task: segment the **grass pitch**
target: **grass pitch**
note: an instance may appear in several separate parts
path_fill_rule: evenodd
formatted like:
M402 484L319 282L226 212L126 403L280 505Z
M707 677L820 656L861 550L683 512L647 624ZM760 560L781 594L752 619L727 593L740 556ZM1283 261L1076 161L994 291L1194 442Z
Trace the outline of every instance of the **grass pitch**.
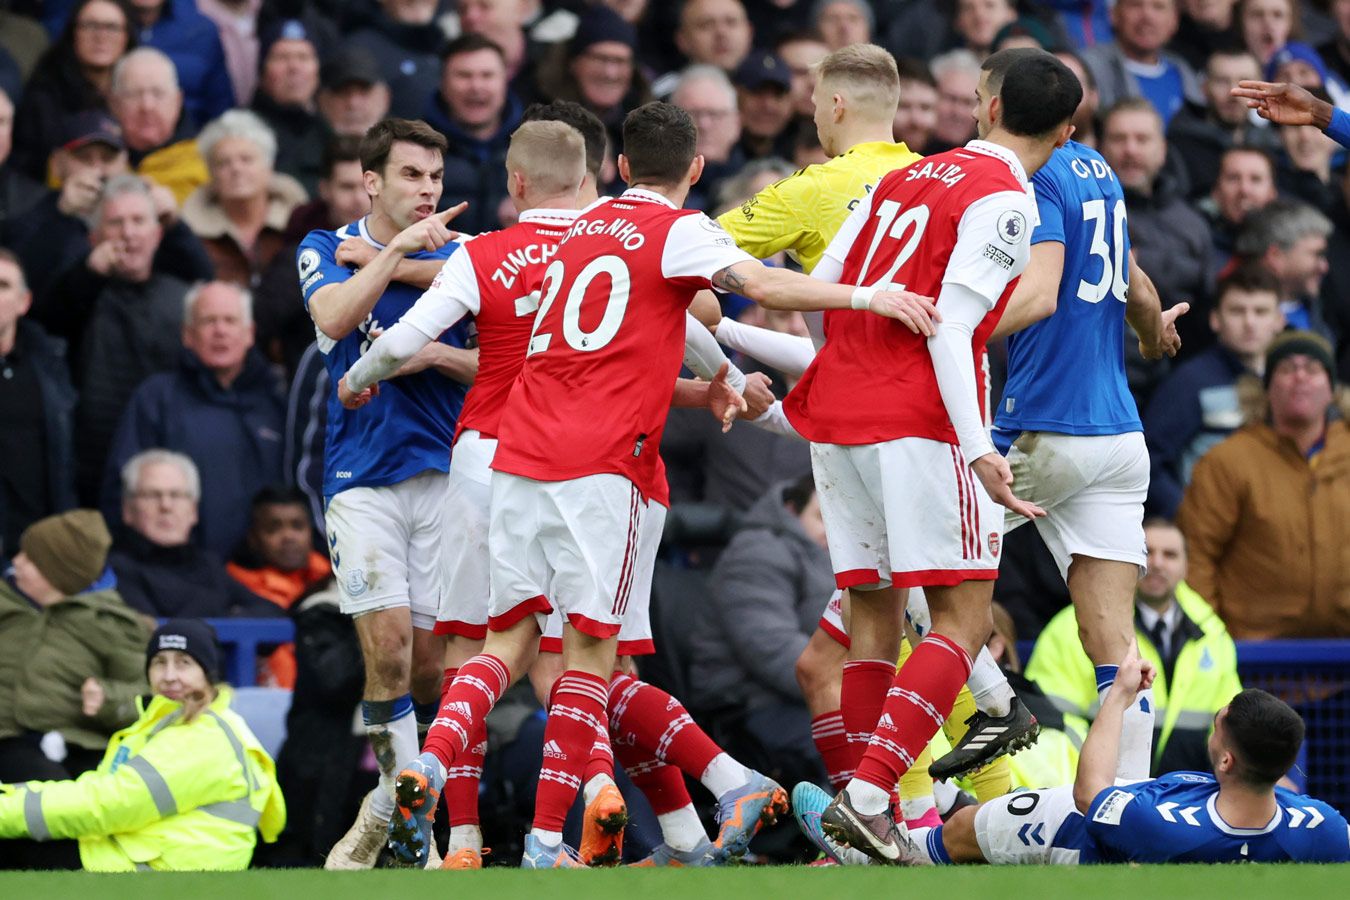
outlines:
M1231 866L1093 866L1078 868L996 868L888 869L781 867L748 867L700 870L612 870L581 872L525 872L498 867L475 873L412 872L384 870L356 873L332 873L319 870L260 870L238 873L96 875L87 873L16 873L0 875L0 898L103 900L369 900L437 900L462 897L496 900L631 900L638 897L695 897L699 900L855 900L987 898L994 900L1081 898L1085 900L1233 900L1244 897L1309 900L1346 897L1350 866L1235 865Z

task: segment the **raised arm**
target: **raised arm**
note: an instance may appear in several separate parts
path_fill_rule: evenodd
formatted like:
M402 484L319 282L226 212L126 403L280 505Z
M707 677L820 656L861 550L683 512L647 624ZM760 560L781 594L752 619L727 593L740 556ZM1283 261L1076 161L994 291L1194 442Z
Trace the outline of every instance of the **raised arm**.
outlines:
M1073 793L1076 807L1085 814L1100 792L1115 785L1123 722L1126 713L1135 701L1138 693L1150 687L1154 679L1155 672L1151 664L1139 657L1136 645L1132 643L1129 653L1119 668L1114 681L1089 731L1080 753Z

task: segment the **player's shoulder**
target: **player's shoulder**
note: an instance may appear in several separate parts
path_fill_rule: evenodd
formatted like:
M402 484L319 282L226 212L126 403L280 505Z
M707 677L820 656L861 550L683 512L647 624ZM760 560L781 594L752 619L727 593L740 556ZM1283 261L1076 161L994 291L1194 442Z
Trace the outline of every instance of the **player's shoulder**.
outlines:
M321 252L326 251L330 253L348 236L346 233L350 226L344 226L339 229L317 229L309 231L302 239L299 246L302 250L308 248Z
M1325 824L1341 831L1347 830L1347 820L1336 808L1322 800L1278 786L1275 790L1276 801L1283 807L1288 818L1288 827L1315 830Z

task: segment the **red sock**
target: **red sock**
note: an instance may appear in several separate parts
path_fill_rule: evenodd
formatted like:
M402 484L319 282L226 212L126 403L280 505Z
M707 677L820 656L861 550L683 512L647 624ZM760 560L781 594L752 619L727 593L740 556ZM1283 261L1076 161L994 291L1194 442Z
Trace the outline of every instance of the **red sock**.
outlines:
M970 674L973 663L966 651L952 639L931 632L915 649L896 676L886 699L882 716L856 773L858 779L890 791L936 733L951 712L956 696Z
M423 741L423 751L433 754L448 770L461 755L478 742L475 737L484 725L487 715L511 683L511 674L501 659L487 654L481 654L470 659L459 668L456 678L443 691L440 711Z
M836 792L842 789L852 777L856 763L850 748L848 736L841 711L835 710L816 717L811 721L812 738L825 765L830 783Z
M615 755L611 743L608 731L608 722L606 718L605 727L596 733L583 777L583 786L597 776L606 775L613 782L615 773ZM549 703L552 707L552 696Z
M847 737L846 758L848 763L842 768L855 771L867 748L868 742L875 729L886 701L887 692L896 678L896 665L884 660L857 660L844 663L841 690L841 714Z
M553 702L549 711L544 736L544 756L537 789L533 829L561 832L567 815L581 787L581 780L589 762L598 732L607 732L605 707L608 687L606 679L576 670L567 670L558 680L552 693Z
M457 754L454 765L447 768L447 779L442 792L448 815L447 821L450 826L479 825L479 786L481 781L483 761L487 747L486 722L477 723L472 733L469 745L462 753ZM458 668L447 668L443 698L458 673Z
M674 766L694 779L701 778L711 761L723 751L692 719L680 702L664 691L624 674L617 674L610 683L608 711L612 733L620 738L620 743L630 743L652 755L656 759Z
M636 747L620 744L615 750L616 756L631 780L649 802L655 814L659 816L684 808L692 803L682 773L675 767L663 763Z

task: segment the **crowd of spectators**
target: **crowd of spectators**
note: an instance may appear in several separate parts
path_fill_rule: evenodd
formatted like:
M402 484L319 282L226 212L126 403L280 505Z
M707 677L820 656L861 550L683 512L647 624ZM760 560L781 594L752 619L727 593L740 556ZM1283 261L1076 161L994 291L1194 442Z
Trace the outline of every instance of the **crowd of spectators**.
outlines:
M1290 80L1350 110L1350 0L683 0L7 0L0 7L0 561L13 561L0 594L0 782L72 775L95 765L110 733L137 720L129 698L145 686L143 644L155 622L171 618L292 616L302 649L268 648L259 683L295 688L317 705L292 712L342 745L359 692L351 633L334 612L322 511L325 376L296 275L295 248L311 228L337 229L369 210L357 149L361 134L386 115L424 119L449 140L440 209L469 201L453 227L474 234L513 222L503 166L509 137L534 101L575 100L599 117L611 134L601 193L619 188L615 159L623 115L655 97L683 106L696 122L706 167L688 202L711 213L734 207L797 168L828 159L815 130L812 66L834 48L876 42L897 56L902 88L893 137L926 155L974 138L972 110L981 59L1007 46L1051 49L1085 82L1074 138L1099 148L1126 190L1132 248L1167 306L1188 302L1177 359L1147 362L1131 342L1123 350L1152 458L1151 549L1137 621L1170 675L1192 644L1231 654L1232 638L1350 637L1350 448L1337 385L1350 374L1350 171L1344 151L1315 127L1271 126L1227 93L1240 79ZM744 424L724 436L706 414L674 410L664 446L674 501L662 568L696 571L702 596L670 596L657 576L657 603L689 603L683 647L695 713L742 715L757 742L809 757L809 714L794 672L831 587L806 445ZM1023 639L1077 640L1056 614L1068 595L1032 528L1009 535L998 593ZM724 315L804 337L807 320L726 297ZM65 770L43 769L35 735L63 735ZM316 850L349 810L296 824ZM794 379L742 358L783 396ZM1203 766L1186 737L1158 748ZM1065 679L1081 660L1066 647L1057 674ZM1032 659L1030 678L1051 665L1050 652ZM990 348L997 392L1002 350Z

